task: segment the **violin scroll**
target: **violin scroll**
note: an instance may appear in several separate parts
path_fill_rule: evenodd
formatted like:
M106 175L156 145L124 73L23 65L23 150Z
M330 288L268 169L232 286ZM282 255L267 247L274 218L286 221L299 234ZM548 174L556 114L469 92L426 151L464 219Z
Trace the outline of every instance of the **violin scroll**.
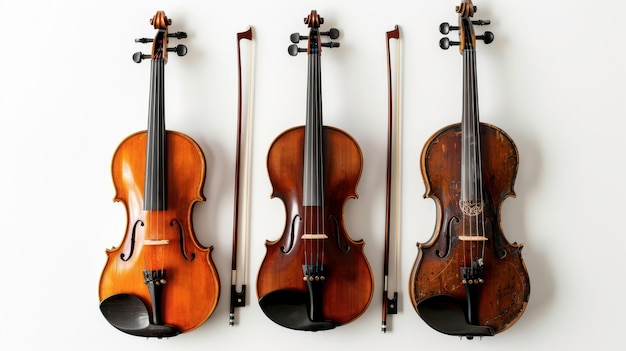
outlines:
M141 38L135 39L135 42L144 43L153 43L152 51L151 55L140 52L137 52L133 54L132 58L134 62L139 63L144 59L158 58L163 57L166 63L168 57L167 52L175 52L179 56L185 56L187 53L187 46L180 44L172 48L168 48L168 38L183 39L187 38L186 32L179 31L174 33L168 33L168 27L173 22L165 14L163 11L158 11L152 19L150 19L150 22L158 32L154 39L148 38Z
M172 24L172 21L165 15L164 11L157 11L156 13L150 21L150 24L154 26L154 29L167 29L168 26Z
M477 25L481 26L490 24L490 20L470 20L469 18L473 17L474 13L477 12L477 7L472 4L471 0L466 0L460 5L456 7L456 11L459 15L459 26L451 26L447 21L440 24L439 29L440 33L444 35L449 34L451 30L459 30L460 41L450 41L450 39L446 37L442 38L439 43L440 48L446 50L453 46L459 46L460 53L462 54L464 49L471 49L475 48L476 40L482 40L486 44L490 44L494 39L493 32L487 31L482 35L475 35L473 28L473 25Z
M288 52L291 56L295 56L301 52L321 52L321 47L326 47L330 48L339 47L341 43L333 42L322 43L319 36L327 36L331 39L336 39L340 36L340 31L334 27L325 32L319 32L318 30L320 25L324 23L324 19L318 15L316 11L312 10L308 17L304 18L304 23L308 25L311 28L309 36L303 36L298 33L293 33L290 35L290 39L293 44L288 47ZM297 45L301 40L308 40L308 48L299 48Z

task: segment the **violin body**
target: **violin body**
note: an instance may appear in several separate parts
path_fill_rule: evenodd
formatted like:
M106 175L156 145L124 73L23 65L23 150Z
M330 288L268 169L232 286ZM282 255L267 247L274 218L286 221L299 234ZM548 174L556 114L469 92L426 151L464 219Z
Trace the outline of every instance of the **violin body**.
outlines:
M500 211L503 201L508 197L515 196L513 188L518 168L518 151L513 141L504 131L490 124L481 123L480 128L484 198L488 199L483 208L486 219L485 228L487 243L484 252L484 276L476 302L478 319L474 324L490 327L497 333L505 330L518 320L527 306L530 290L529 277L521 253L522 245L508 242L503 234L500 217ZM446 127L435 133L426 143L421 155L421 169L426 188L425 197L431 198L436 202L438 215L435 231L430 241L419 245L419 253L411 273L409 289L412 303L419 313L418 305L434 296L449 296L458 301L466 301L467 291L462 281L461 270L466 251L478 251L480 242L465 243L459 240L466 217L458 205L460 200L461 168L460 156L461 144L461 125L457 123Z
M324 244L324 265L327 269L321 300L321 312L326 320L331 320L334 325L345 324L357 318L365 311L371 300L373 293L372 272L363 252L364 241L353 241L347 234L343 221L343 207L348 199L357 197L356 188L362 169L362 154L357 142L346 133L333 127L324 126L324 159L325 206L322 213L316 213L316 218L306 220L323 221L328 238ZM267 164L269 176L273 187L272 197L280 198L285 205L286 213L285 229L279 240L266 242L267 253L259 271L257 286L258 296L262 297L274 291L283 290L292 290L308 296L310 290L303 278L302 258L305 253L305 245L300 238L304 232L306 213L309 210L302 205L303 192L304 138L304 127L296 127L285 132L275 139L268 153Z
M167 283L163 289L161 303L163 324L173 326L181 332L193 330L205 322L216 308L219 295L219 277L211 258L212 247L206 248L199 244L193 231L191 214L194 203L205 200L202 194L205 176L205 158L199 146L188 136L174 131L167 131L167 176L168 182L167 209L156 214L143 210L147 135L145 131L132 134L120 144L114 155L112 163L112 176L116 191L115 200L125 205L128 219L126 231L120 247L106 250L108 258L102 273L99 291L100 299L119 294L131 294L137 296L148 306L152 305L151 297L144 281L143 269L155 270L167 269ZM165 244L143 244L156 239ZM146 266L144 262L154 262L152 267Z

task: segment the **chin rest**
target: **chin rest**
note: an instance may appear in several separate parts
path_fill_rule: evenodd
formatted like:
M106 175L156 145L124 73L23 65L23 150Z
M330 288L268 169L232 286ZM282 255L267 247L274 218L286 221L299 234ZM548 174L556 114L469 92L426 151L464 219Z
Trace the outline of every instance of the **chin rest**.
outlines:
M118 294L109 297L100 303L100 309L106 320L117 329L130 335L146 337L155 337L159 338L176 336L181 333L176 328L166 325L159 325L151 324L148 309L142 301L136 296L129 294Z
M496 334L493 328L486 326L472 325L467 322L466 314L463 308L463 304L450 295L437 295L426 299L417 304L417 310L421 317L429 326L438 331L445 334L459 336L464 336L471 340L475 336L492 336Z
M297 330L314 331L326 330L335 328L335 324L331 321L312 321L309 317L309 310L310 310L308 294L291 290L278 290L267 294L259 299L260 306L264 313L274 322L284 327Z

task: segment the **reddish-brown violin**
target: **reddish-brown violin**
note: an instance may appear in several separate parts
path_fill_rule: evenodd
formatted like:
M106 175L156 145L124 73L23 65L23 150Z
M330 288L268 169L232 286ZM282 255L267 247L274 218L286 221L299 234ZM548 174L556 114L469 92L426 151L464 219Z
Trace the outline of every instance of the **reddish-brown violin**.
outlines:
M167 47L169 38L181 39L187 37L184 32L168 33L168 25L172 22L159 10L150 22L158 32L154 39L136 39L140 43L153 42L152 55L134 54L133 59L138 62L145 58L151 58L151 82L148 129L128 136L118 147L112 160L112 175L116 193L115 200L124 203L127 213L127 228L120 246L107 250L108 259L102 273L99 288L100 308L107 321L120 330L132 335L148 337L171 337L197 328L207 320L216 307L220 290L219 277L211 258L212 249L201 246L195 236L192 226L192 208L196 202L204 200L202 193L205 177L205 160L201 149L191 138L181 133L165 129L164 110L164 68L170 50L182 57L188 51L183 44L171 49Z
M347 235L343 220L343 209L347 199L356 198L356 187L362 171L362 154L359 146L353 138L340 129L322 125L322 112L320 57L323 47L330 48L340 46L336 42L322 43L321 36L329 36L332 40L338 37L339 31L333 28L326 32L320 32L319 28L324 20L313 10L304 22L310 27L309 36L300 36L297 32L291 35L292 42L297 43L302 39L308 39L308 48L301 49L295 44L290 46L288 51L292 55L302 52L308 52L308 84L306 125L292 128L279 135L271 145L267 159L268 172L273 188L272 196L280 198L286 207L286 221L283 235L278 241L266 242L267 252L259 271L257 281L257 291L260 306L265 314L276 323L291 329L312 331L331 329L354 320L364 313L373 296L373 275L363 251L363 242L353 240Z
M421 168L426 188L425 197L433 198L437 204L438 216L435 231L430 241L419 245L418 255L410 277L409 287L412 304L426 323L442 333L468 337L493 335L511 327L521 316L527 305L530 292L529 277L521 255L522 245L508 242L502 231L500 213L503 200L515 195L513 187L518 168L518 151L512 139L502 130L492 125L479 122L475 50L475 43L478 38L488 44L494 39L490 31L476 37L473 30L473 25L488 25L489 21L471 19L476 9L470 0L465 0L457 9L460 24L454 27L444 23L439 27L443 35L452 30L460 30L460 42L451 42L446 38L441 39L440 46L445 49L458 44L463 57L463 110L461 122L442 128L427 141L421 155Z

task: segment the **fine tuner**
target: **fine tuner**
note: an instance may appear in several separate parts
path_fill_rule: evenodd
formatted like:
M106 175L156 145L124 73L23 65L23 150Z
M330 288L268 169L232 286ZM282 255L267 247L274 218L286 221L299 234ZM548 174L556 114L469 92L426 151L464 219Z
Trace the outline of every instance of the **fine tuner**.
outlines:
M171 48L167 48L167 52L175 52L179 56L185 56L187 53L187 46L180 44L175 47ZM152 56L148 54L144 54L141 52L137 52L133 54L132 58L134 62L139 63L144 59L148 59L152 57ZM183 39L187 38L187 33L179 31L174 33L168 33L167 37L179 39ZM134 40L135 42L142 43L149 43L153 42L153 38L139 38Z
M291 56L296 56L300 52L307 52L307 48L300 48L296 45L302 40L307 40L310 38L307 36L303 36L298 33L293 33L290 35L290 39L293 44L288 47L288 51ZM328 32L320 32L319 35L327 36L333 39L337 39L340 34L339 30L335 28L331 28ZM329 42L327 43L321 43L321 46L331 48L340 46L340 43L336 42Z
M442 49L446 50L450 48L450 46L457 46L462 43L458 41L451 41L446 36L440 40L439 45ZM440 24L439 29L440 33L445 35L449 34L451 30L458 30L461 28L458 26L451 26L448 22L444 22ZM483 35L479 35L474 38L478 40L483 40L485 44L489 44L494 41L494 36L492 32L486 31ZM481 26L490 24L490 20L484 20L472 20L471 24ZM476 12L477 10L476 6L473 7L473 12Z

